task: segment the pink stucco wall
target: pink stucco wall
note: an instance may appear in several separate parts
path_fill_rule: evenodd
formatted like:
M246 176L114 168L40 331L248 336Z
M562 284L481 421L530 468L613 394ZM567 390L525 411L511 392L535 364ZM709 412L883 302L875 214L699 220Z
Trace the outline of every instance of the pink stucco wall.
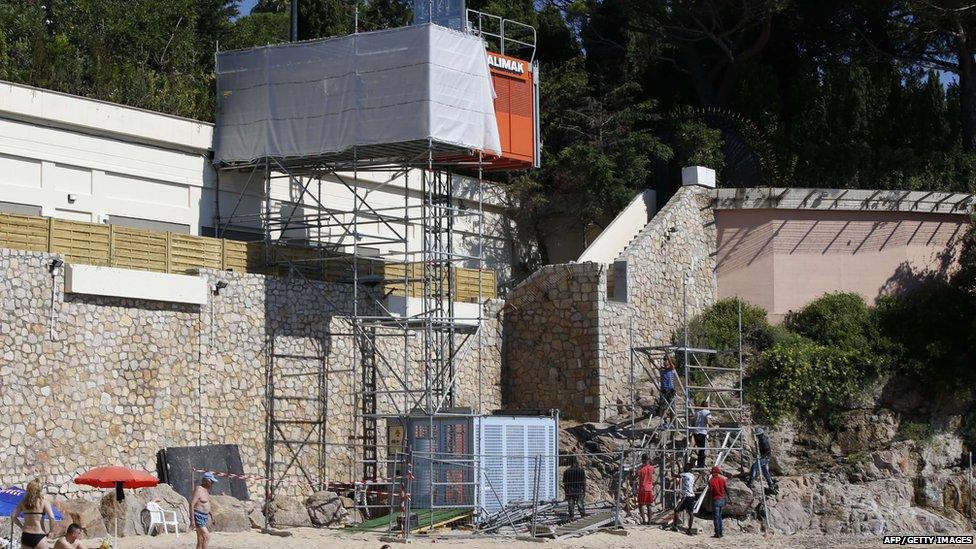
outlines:
M968 225L968 216L955 214L872 211L802 210L796 209L721 209L716 212L717 234L717 281L719 298L738 297L768 310L771 321L778 322L791 310L797 309L825 293L844 291L858 292L871 304L880 293L913 287L923 276L950 271L958 254L958 241Z

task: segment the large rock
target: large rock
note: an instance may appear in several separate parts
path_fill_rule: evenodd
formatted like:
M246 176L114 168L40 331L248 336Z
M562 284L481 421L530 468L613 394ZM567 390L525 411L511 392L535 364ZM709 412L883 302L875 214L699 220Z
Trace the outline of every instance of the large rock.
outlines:
M166 484L161 484L156 487L133 490L127 490L123 501L116 504L114 491L110 491L101 499L100 510L106 530L113 535L115 531L116 518L118 518L118 536L121 537L146 534L150 521L146 504L151 501L158 503L165 510L171 510L176 512L180 531L185 532L189 530L188 501Z
M889 449L876 451L869 454L862 452L845 456L845 470L850 481L862 482L894 477L915 477L918 471L919 457L915 442L910 441L902 441L894 443Z
M55 499L54 504L61 513L63 519L55 523L53 534L60 537L64 534L71 523L75 523L82 527L83 538L102 538L107 532L100 511L100 506L98 502L82 499L73 499L69 500Z
M144 498L147 503L151 501L158 503L165 510L171 510L176 512L177 521L179 525L180 532L187 532L189 529L189 516L188 503L187 499L173 489L167 484L160 484L155 487L137 490L137 493ZM148 527L148 515L143 513L145 520L145 526Z
M271 523L276 526L282 526L311 527L312 524L308 510L302 502L295 498L284 496L279 496L265 504L265 513L268 517Z
M342 523L347 518L348 513L344 507L342 500L335 492L327 491L320 491L313 494L305 500L305 504L308 510L308 514L314 526L330 526Z
M248 517L251 528L263 528L267 525L263 511L264 506L263 501L259 502L254 500L248 500L244 502L248 515Z
M756 504L753 492L743 481L736 478L730 478L727 483L727 502L723 512L723 516L739 518L748 516L753 512Z
M240 532L249 531L251 527L248 510L246 503L231 496L223 495L211 495L213 520L212 525L212 531L227 532Z
M895 437L898 426L898 420L890 410L881 410L875 411L864 409L858 409L841 414L836 433L836 446L834 450L841 454L848 454L875 450L887 447Z
M821 474L780 478L779 493L770 499L769 506L770 520L777 532L790 534L803 531L817 531L827 534L879 535L889 533L922 531L940 533L960 531L962 526L928 509L915 506L916 493L913 478L889 478L855 485L839 475Z
M928 440L921 444L919 448L923 463L923 474L936 474L955 465L962 465L962 460L964 444L960 437L951 433L940 433L933 436Z

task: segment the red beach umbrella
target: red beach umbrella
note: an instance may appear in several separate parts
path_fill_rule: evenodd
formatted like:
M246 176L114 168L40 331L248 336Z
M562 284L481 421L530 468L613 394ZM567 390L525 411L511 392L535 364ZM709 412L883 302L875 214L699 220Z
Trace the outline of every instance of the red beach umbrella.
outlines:
M92 469L75 478L74 483L100 488L116 488L116 506L123 496L122 489L127 488L131 489L157 486L160 479L148 473L117 466L106 466ZM115 540L118 540L118 510L115 514ZM113 541L113 546L118 542Z
M92 469L77 477L74 482L78 484L87 485L99 488L116 488L120 484L125 488L135 488L152 487L159 484L159 479L148 473L117 466L106 466Z

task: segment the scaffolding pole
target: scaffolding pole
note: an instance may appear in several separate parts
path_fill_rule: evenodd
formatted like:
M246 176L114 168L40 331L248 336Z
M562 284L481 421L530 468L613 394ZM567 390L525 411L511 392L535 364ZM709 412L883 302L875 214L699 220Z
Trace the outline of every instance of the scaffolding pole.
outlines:
M427 150L383 159L360 158L356 147L340 161L325 162L318 159L262 159L247 165L219 169L217 194L231 194L231 199L220 201L230 211L218 211L214 217L215 235L252 234L263 243L264 262L271 275L283 275L300 283L334 279L336 286L323 285L325 314L346 319L350 329L335 330L333 326L320 327L318 333L268 333L266 349L265 495L270 501L286 486L301 485L313 490L328 488L330 479L362 487L366 516L378 507L368 494L388 488L396 477L408 493L417 486L401 469L426 466L397 458L391 461L393 448L381 426L415 412L430 416L429 429L434 430L434 417L457 404L456 395L464 359L476 349L476 413L484 412L482 365L484 305L484 223L483 157L479 154L476 162L443 159L439 149L428 139ZM459 319L455 309L457 291L456 266L478 266L478 313L475 318ZM456 180L453 165L477 172L475 193L467 195L467 208L454 195ZM330 369L330 355L340 338L349 342L349 367ZM318 339L317 353L306 353L283 345L290 336ZM457 223L464 218L478 224L476 233L466 224L470 246L457 250ZM391 311L386 301L390 295L420 302L419 310ZM396 180L402 181L402 204L390 203L380 193ZM297 364L308 377L303 395L293 394ZM435 480L429 469L427 493L434 495ZM351 415L334 411L340 403L351 408ZM407 501L405 510L416 509L424 502ZM333 440L343 429L350 434L346 440ZM351 395L333 392L351 385ZM388 511L391 503L383 499L382 507ZM339 382L335 377L344 376L350 383Z

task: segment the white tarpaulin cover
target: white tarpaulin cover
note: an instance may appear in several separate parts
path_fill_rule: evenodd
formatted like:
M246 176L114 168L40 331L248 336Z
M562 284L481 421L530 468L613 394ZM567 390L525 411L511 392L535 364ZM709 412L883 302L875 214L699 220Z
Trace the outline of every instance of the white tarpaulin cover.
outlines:
M265 157L288 158L326 155L348 151L353 147L433 140L434 142L497 154L501 149L493 102L493 93L484 45L480 38L432 24L427 24L321 40L218 53L216 61L218 104L215 143L215 162L228 164L251 161Z

